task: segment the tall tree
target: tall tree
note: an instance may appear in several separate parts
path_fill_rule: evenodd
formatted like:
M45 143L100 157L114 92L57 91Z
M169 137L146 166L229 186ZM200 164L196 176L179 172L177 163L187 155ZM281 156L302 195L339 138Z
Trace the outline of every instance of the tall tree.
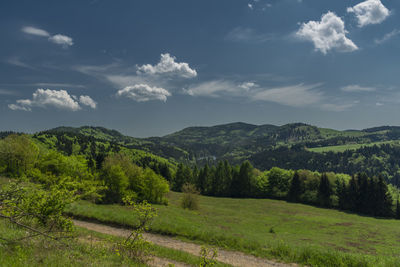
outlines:
M303 185L299 175L297 171L294 174L291 182L289 191L287 197L288 200L294 202L298 202L300 201L300 197L303 192Z
M331 196L333 192L332 189L330 182L325 172L321 176L320 182L318 190L318 200L320 205L324 207L331 207Z
M182 187L186 180L185 177L185 166L181 163L179 164L178 165L177 170L175 176L175 178L172 184L172 190L175 191L180 192Z

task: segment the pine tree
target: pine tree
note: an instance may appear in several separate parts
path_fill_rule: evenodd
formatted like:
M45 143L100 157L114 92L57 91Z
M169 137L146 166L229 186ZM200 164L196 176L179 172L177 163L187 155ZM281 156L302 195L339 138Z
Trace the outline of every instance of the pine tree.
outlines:
M344 210L346 209L348 205L347 194L347 190L345 182L343 179L337 179L335 183L336 183L336 190L338 198L338 208L342 210Z
M382 175L378 175L377 192L377 208L375 211L375 215L380 216L391 216L393 215L392 206L392 198L389 192L388 193L388 188L386 183Z
M175 178L172 184L172 190L175 191L180 192L182 187L185 182L185 173L184 166L181 162L178 166L176 173Z
M206 194L207 192L207 182L209 178L210 174L210 172L208 164L206 164L200 171L198 176L197 183L196 185L201 194Z
M355 175L351 175L353 176L351 177L347 191L347 198L346 196L347 202L347 208L352 211L355 211L357 208L357 203L359 192L357 180Z
M330 207L331 205L331 198L330 198L333 192L332 191L331 185L326 173L323 173L320 180L320 184L318 190L318 200L320 205L324 207Z
M300 201L300 197L303 192L303 185L299 175L297 171L296 171L292 179L289 191L287 197L288 200L294 202L298 202Z
M396 219L400 219L400 206L399 199L397 199L396 206L396 214L395 215Z

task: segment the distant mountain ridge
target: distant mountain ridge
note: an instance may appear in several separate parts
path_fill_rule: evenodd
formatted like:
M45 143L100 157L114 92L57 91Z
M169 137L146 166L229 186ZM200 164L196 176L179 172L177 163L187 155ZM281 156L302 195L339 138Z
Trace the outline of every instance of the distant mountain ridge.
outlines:
M400 139L400 126L383 126L359 130L348 130L342 131L318 127L303 123L292 123L279 126L269 124L257 125L240 122L233 123L211 126L200 126L188 127L176 132L160 137L138 138L124 135L116 130L93 126L69 127L62 126L41 132L47 134L54 134L67 133L71 135L82 135L120 144L130 148L140 149L164 157L186 162L195 162L206 159L226 159L236 163L250 158L255 154L282 146L290 147L297 146L309 148L374 142Z

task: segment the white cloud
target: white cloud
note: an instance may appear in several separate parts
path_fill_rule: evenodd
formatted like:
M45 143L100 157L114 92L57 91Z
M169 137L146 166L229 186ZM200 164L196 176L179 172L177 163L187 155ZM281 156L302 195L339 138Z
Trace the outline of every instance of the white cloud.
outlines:
M253 10L253 5L250 3L248 3L248 8L252 10Z
M46 37L49 41L62 46L64 48L66 48L73 45L73 39L70 37L62 34L58 34L52 35L48 32L45 30L29 26L26 26L21 29L24 33L41 37Z
M388 41L396 36L400 34L400 30L396 29L394 29L394 30L386 34L380 39L376 39L373 41L377 44L382 44Z
M344 21L334 13L329 11L328 13L322 15L321 21L310 21L301 25L300 29L296 32L296 36L301 39L313 42L315 49L325 54L330 50L334 49L340 52L349 52L357 50L359 48L352 41L346 37L346 33Z
M31 99L21 99L16 101L16 104L11 104L7 106L13 110L19 110L30 111L34 107L42 107L40 108L52 107L72 111L76 111L81 109L80 105L74 98L74 96L70 95L67 91L63 90L38 89L37 89L33 94ZM87 106L88 96L83 96L86 103ZM89 105L93 108L93 106Z
M245 91L237 85L232 81L226 80L213 80L211 81L205 82L191 86L187 89L185 91L188 95L195 96L218 97L222 95L236 96L240 96Z
M13 58L9 58L6 62L12 65L25 68L31 69L35 69L35 68L26 63L22 62L18 57L11 57Z
M378 102L377 101L376 106L383 106L384 104L380 102Z
M149 86L148 84L137 84L132 86L128 86L122 89L117 92L117 96L124 96L134 100L138 102L144 102L152 100L157 100L164 101L164 103L167 99L167 97L171 95L168 91L163 88Z
M376 91L376 88L372 87L368 87L357 85L350 85L342 87L341 86L341 90L345 92L369 92Z
M323 98L323 93L314 89L322 85L320 84L308 85L300 84L291 86L281 87L260 91L253 95L252 98L253 100L275 102L284 105L295 107L302 107L317 103L322 102Z
M252 88L257 87L259 86L255 83L253 82L245 82L241 84L240 83L239 87L246 90L247 91L248 91Z
M91 107L92 109L96 109L97 105L97 104L90 96L86 96L82 95L79 98L79 102L83 105L85 105Z
M380 24L390 15L390 11L384 6L380 0L368 0L358 4L353 7L346 8L348 13L354 13L358 21L358 26L363 27L370 24Z
M22 30L24 33L37 36L46 37L50 37L50 34L46 31L42 29L37 28L29 26L25 27L23 27Z
M58 44L64 47L72 46L73 45L73 41L72 38L65 35L60 34L56 34L56 35L49 37L49 40L54 43L57 44Z
M137 74L147 74L151 75L160 74L165 74L174 75L185 78L193 78L197 76L196 70L189 67L188 63L182 62L181 63L175 62L176 58L168 53L164 54L161 54L160 62L156 65L146 64L138 67Z
M269 41L275 38L270 34L263 34L259 33L253 29L252 28L238 27L237 27L232 30L226 35L225 39L228 40L236 42L244 42L257 43L261 43Z

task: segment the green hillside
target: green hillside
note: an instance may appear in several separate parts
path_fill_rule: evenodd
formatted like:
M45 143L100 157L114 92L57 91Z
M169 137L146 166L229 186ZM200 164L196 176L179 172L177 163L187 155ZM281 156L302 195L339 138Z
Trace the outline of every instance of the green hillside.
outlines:
M305 205L288 203L284 201L261 199L236 199L207 197L199 196L199 210L195 211L185 210L180 207L180 200L183 194L170 192L168 206L156 205L158 216L151 227L152 232L165 234L252 253L259 256L270 258L278 258L293 262L298 262L311 266L398 266L399 260L397 251L400 249L398 239L400 233L397 220L366 217L328 209L323 209ZM127 208L115 205L94 205L87 202L74 203L68 211L75 216L95 219L101 222L126 226L134 225L135 217Z

